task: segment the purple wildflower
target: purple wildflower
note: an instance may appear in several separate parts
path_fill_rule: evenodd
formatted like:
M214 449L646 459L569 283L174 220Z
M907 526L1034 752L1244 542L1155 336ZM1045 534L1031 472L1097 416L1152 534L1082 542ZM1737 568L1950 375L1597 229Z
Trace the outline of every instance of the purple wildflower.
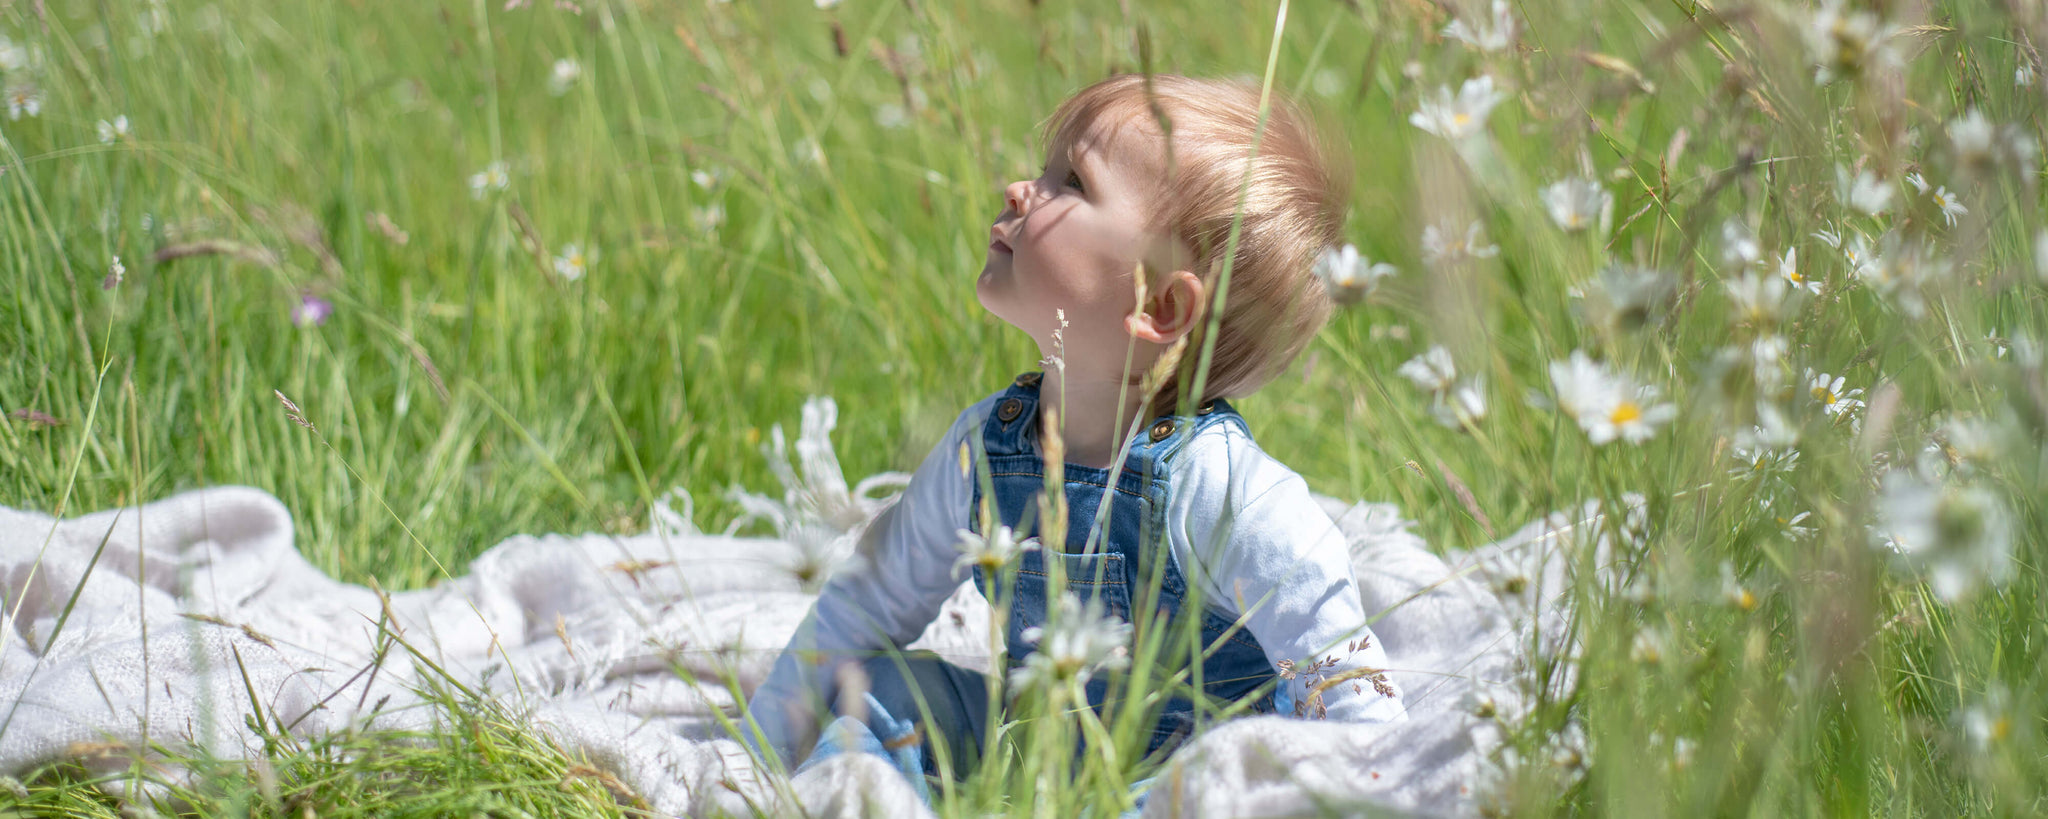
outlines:
M291 319L296 326L305 327L323 325L334 311L332 303L327 300L309 292L301 292L301 302L292 310Z

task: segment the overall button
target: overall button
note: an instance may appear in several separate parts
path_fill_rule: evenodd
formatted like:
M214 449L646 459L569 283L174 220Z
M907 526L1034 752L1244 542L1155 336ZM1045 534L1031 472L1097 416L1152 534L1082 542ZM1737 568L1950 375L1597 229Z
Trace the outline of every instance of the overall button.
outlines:
M1015 420L1022 413L1022 401L1016 398L1010 398L1003 401L998 407L997 414L1000 420L1007 423Z
M1021 387L1028 388L1037 386L1041 380L1041 374L1036 372L1029 372L1021 375L1015 380L1015 385Z
M1150 439L1154 444L1173 434L1175 427L1174 421L1168 420L1161 420L1152 427L1150 431Z
M1214 412L1214 402L1210 401L1202 404L1197 411L1197 416L1205 416Z

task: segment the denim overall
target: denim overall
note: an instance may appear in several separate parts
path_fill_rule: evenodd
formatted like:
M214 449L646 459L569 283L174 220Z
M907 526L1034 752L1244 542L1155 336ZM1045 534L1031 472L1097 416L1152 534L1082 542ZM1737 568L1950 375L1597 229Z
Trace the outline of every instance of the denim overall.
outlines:
M996 573L1015 577L1009 588L995 589L990 575L977 566L973 581L991 602L1011 606L1005 636L1012 671L1035 649L1022 638L1026 629L1046 623L1048 609L1063 590L1052 587L1051 560L1064 567L1065 586L1084 601L1099 600L1104 613L1129 622L1135 605L1165 614L1167 635L1180 635L1184 616L1199 616L1203 652L1199 679L1206 695L1224 701L1240 701L1276 676L1262 648L1250 634L1207 606L1189 612L1187 581L1164 539L1170 465L1196 433L1216 424L1230 423L1247 432L1243 419L1224 400L1204 405L1195 416L1159 416L1132 443L1121 470L1064 465L1068 528L1063 549L1041 547L1021 552L1016 565ZM829 726L800 772L844 752L866 752L888 759L908 777L919 794L929 798L924 776L940 773L915 718L925 711L937 723L928 729L946 736L954 747L979 742L987 717L982 676L929 655L903 655L867 661L865 668L875 684L865 699L865 718L842 717ZM1045 488L1044 463L1037 444L1040 373L1026 373L1000 395L982 427L980 441L993 492L991 504L997 523L1013 527L1019 539L1038 536L1038 500ZM1165 705L1145 750L1149 753L1184 742L1194 729L1195 707L1187 697L1174 697ZM1100 711L1109 697L1110 681L1098 675L1084 687L1091 706ZM979 533L983 488L976 475L968 525ZM1268 696L1253 705L1254 712L1272 713L1274 701ZM1093 525L1104 503L1110 509L1090 544Z
M1168 634L1179 634L1180 618L1199 615L1203 651L1216 647L1202 662L1199 679L1207 695L1225 701L1240 701L1276 675L1262 647L1250 634L1206 605L1197 612L1183 610L1188 591L1186 579L1165 541L1169 467L1196 433L1216 424L1232 424L1248 434L1242 418L1224 400L1205 404L1195 416L1161 416L1135 437L1121 470L1065 464L1064 480L1069 521L1063 549L1046 546L1021 553L1010 588L995 590L987 573L976 567L975 582L987 598L1010 605L1006 638L1012 670L1035 649L1023 641L1024 630L1043 624L1063 589L1051 588L1050 563L1056 561L1063 566L1066 587L1085 603L1095 598L1107 614L1129 622L1136 605L1167 615ZM981 436L990 474L996 522L1016 528L1019 538L1038 534L1038 499L1044 492L1044 462L1036 444L1040 373L1027 373L1006 390L985 422ZM1168 701L1145 751L1184 741L1194 728L1194 704L1183 696ZM1090 704L1100 711L1108 694L1109 680L1097 677L1085 685ZM970 525L979 530L983 485L976 479ZM1103 504L1110 506L1100 531L1090 534ZM1253 706L1258 712L1272 711L1270 697Z

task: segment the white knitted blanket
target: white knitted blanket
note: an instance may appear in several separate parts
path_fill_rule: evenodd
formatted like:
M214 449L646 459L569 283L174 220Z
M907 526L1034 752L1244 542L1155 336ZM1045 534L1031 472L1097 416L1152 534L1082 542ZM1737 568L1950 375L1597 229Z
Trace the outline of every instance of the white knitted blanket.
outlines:
M867 497L902 476L879 476L850 491L830 450L833 405L823 398L808 405L793 468L778 428L771 453L787 491L781 500L735 492L742 505L782 534L772 538L700 533L682 511L660 502L644 535L512 536L470 563L466 573L429 588L384 594L323 575L295 549L290 511L271 494L247 487L216 487L65 520L0 506L0 774L17 774L59 759L126 768L128 756L106 750L158 744L232 758L261 754L246 717L256 712L302 736L352 729L433 728L442 718L418 689L423 680L454 681L526 716L531 725L615 775L660 814L689 816L770 812L816 815L930 816L905 783L882 762L848 755L783 783L761 770L718 726L744 710L721 681L735 677L745 691L759 683L813 600L797 579L848 555L860 526L889 500ZM1352 543L1365 602L1407 702L1408 722L1360 727L1268 717L1242 719L1213 729L1179 753L1152 791L1147 816L1291 816L1372 810L1437 815L1475 813L1497 728L1472 714L1471 703L1489 700L1509 719L1518 712L1531 652L1558 646L1563 613L1536 589L1559 589L1566 569L1555 515L1495 545L1443 559L1427 551L1391 506L1324 501ZM987 666L984 601L965 585L918 644L969 665Z

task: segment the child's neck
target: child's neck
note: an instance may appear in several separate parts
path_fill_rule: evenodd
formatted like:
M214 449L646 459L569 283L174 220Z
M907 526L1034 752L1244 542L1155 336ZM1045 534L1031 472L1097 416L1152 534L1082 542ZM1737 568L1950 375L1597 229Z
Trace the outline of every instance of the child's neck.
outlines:
M1137 385L1126 385L1121 378L1088 378L1079 373L1062 374L1059 369L1050 369L1041 382L1041 420L1046 409L1058 411L1065 462L1096 468L1107 468L1114 463L1128 431L1146 404Z

